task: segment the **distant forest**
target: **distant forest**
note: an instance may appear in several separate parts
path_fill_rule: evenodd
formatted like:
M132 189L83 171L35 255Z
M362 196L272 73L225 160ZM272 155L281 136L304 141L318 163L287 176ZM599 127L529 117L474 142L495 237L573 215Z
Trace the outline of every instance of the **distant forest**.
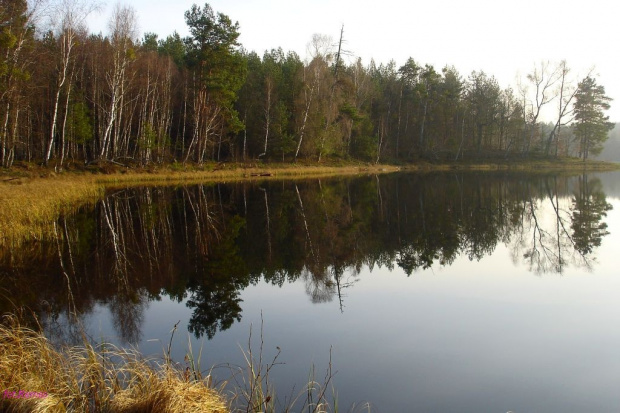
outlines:
M614 128L609 133L609 139L605 142L604 147L600 155L597 156L597 159L613 162L620 162L620 123L616 123Z
M184 14L190 35L184 39L176 32L162 39L152 32L138 39L136 12L131 7L117 5L110 20L108 36L90 34L83 22L94 7L85 0L59 0L43 10L39 1L3 0L0 6L0 162L6 168L18 161L40 162L58 167L70 162L88 163L100 161L140 164L226 161L356 159L368 162L405 162L423 159L444 161L490 158L524 158L546 156L577 156L585 158L600 151L610 125L602 112L610 106L603 87L589 77L575 80L566 62L541 63L523 78L516 90L501 87L495 78L481 70L463 76L454 66L437 68L409 59L402 65L367 63L343 54L344 31L335 39L317 34L310 40L308 57L303 61L297 53L275 48L261 55L244 49L238 41L241 27L230 18L207 5L193 6ZM542 122L543 113L552 113L552 121Z

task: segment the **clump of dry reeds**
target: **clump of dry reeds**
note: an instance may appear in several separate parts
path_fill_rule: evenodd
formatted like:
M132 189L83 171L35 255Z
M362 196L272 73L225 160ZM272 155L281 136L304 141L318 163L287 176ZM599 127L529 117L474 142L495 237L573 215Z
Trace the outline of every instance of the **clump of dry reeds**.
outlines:
M218 391L209 386L209 378L197 380L190 375L178 370L168 361L159 364L142 358L137 352L121 350L108 346L97 349L87 343L82 347L60 351L55 349L42 334L20 325L13 316L0 325L0 389L6 393L0 393L0 410L18 412L63 412L67 411L96 412L228 412L228 404ZM36 397L24 397L25 393L36 394ZM6 397L11 394L19 395L21 390L22 397Z
M322 384L316 381L312 370L307 383L298 393L282 400L278 398L269 378L272 369L279 364L280 348L271 362L265 363L263 357L264 345L261 327L260 350L253 354L251 332L247 352L242 349L247 365L230 368L231 377L214 389L210 374L204 377L200 369L200 355L195 361L190 344L185 370L178 368L170 358L172 338L162 361L144 359L137 351L121 349L108 345L93 346L85 339L82 346L57 350L41 333L21 325L17 316L5 316L0 325L0 411L16 412L117 412L121 413L148 412L166 413L187 412L192 413L257 412L266 413L302 411L313 413L338 412L336 397L330 403L327 394L333 376L331 358Z
M331 355L324 379L321 383L315 379L314 366L311 371L306 384L295 395L294 388L289 397L282 399L278 397L270 379L271 372L276 366L285 364L279 361L281 350L278 346L277 351L272 360L265 360L264 355L263 321L261 315L261 327L259 348L255 351L252 341L252 331L251 327L246 350L241 348L245 361L245 365L235 368L230 366L231 374L229 381L233 387L229 391L231 395L231 404L233 412L289 413L298 411L312 413L338 413L338 407L335 395L332 401L328 400L327 392L331 387L330 383L333 377Z
M119 412L188 412L192 413L207 412L228 412L227 405L222 396L214 389L207 386L208 381L195 381L185 376L181 377L178 373L166 368L157 371L152 368L144 368L144 363L126 365L131 376L131 385L116 393L110 404L111 410Z

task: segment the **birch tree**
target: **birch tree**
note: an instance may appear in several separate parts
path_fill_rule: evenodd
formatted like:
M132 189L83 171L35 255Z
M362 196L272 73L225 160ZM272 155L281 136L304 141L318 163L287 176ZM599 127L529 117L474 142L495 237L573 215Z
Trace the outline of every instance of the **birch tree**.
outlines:
M110 155L114 156L116 152L119 133L119 119L126 91L126 74L128 66L135 58L134 44L137 39L137 17L133 7L116 4L109 24L110 34L110 43L113 49L112 66L105 76L109 95L105 124L99 150L99 159L108 159ZM114 131L115 123L117 126Z
M46 166L51 158L54 142L58 127L59 109L61 94L65 93L64 117L62 125L60 144L61 148L60 165L62 165L65 154L65 127L74 73L74 52L80 33L84 36L86 30L84 22L88 15L98 8L98 4L80 0L62 0L54 7L51 17L51 22L58 46L56 61L55 91L52 106L51 124L46 153L44 159Z
M321 116L321 110L319 106L324 100L319 98L325 78L329 71L329 67L332 57L331 52L332 40L329 36L318 34L314 34L311 41L307 46L308 55L310 56L310 61L304 66L303 77L304 88L301 101L302 105L302 113L301 124L298 131L298 140L294 158L296 162L308 131L309 125L313 123L313 117Z

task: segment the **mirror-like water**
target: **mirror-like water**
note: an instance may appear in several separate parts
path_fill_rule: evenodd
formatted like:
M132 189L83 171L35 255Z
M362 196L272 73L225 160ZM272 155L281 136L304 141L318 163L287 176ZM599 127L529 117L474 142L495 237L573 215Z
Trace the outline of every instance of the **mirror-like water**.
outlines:
M172 347L173 358L182 362L190 341L195 353L202 345L202 368L217 365L212 374L220 381L230 378L230 370L221 363L242 364L252 330L252 347L258 351L262 329L264 360L269 361L282 349L272 375L280 403L296 394L307 381L312 366L321 382L332 357L334 386L340 411L362 411L368 402L374 411L513 412L546 411L620 411L617 384L620 380L620 281L617 256L620 243L620 202L615 184L618 173L569 177L486 173L453 174L403 174L358 178L114 190L94 208L58 220L58 238L0 252L0 308L4 313L19 305L41 319L47 335L57 342L80 343L84 329L94 341L138 346L144 354L162 354L174 325L180 321Z

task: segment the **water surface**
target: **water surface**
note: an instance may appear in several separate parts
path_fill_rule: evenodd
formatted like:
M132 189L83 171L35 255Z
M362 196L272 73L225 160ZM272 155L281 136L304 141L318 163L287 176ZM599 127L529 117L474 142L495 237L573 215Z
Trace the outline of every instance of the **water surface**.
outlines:
M182 364L190 342L196 354L202 345L202 367L218 366L213 372L217 380L229 379L231 370L221 364L244 364L241 349L247 350L251 332L254 351L259 350L262 324L264 360L270 360L282 349L272 375L281 403L302 388L313 365L320 382L332 357L334 391L341 411L426 412L620 411L617 387L620 377L620 282L617 273L620 218L616 173L573 176L530 176L508 173L450 173L442 174L402 174L340 179L117 189L94 207L57 221L58 237L0 253L3 312L17 305L39 316L48 335L56 342L79 343L84 328L93 341L137 346L145 354L161 355L176 322L172 356Z

